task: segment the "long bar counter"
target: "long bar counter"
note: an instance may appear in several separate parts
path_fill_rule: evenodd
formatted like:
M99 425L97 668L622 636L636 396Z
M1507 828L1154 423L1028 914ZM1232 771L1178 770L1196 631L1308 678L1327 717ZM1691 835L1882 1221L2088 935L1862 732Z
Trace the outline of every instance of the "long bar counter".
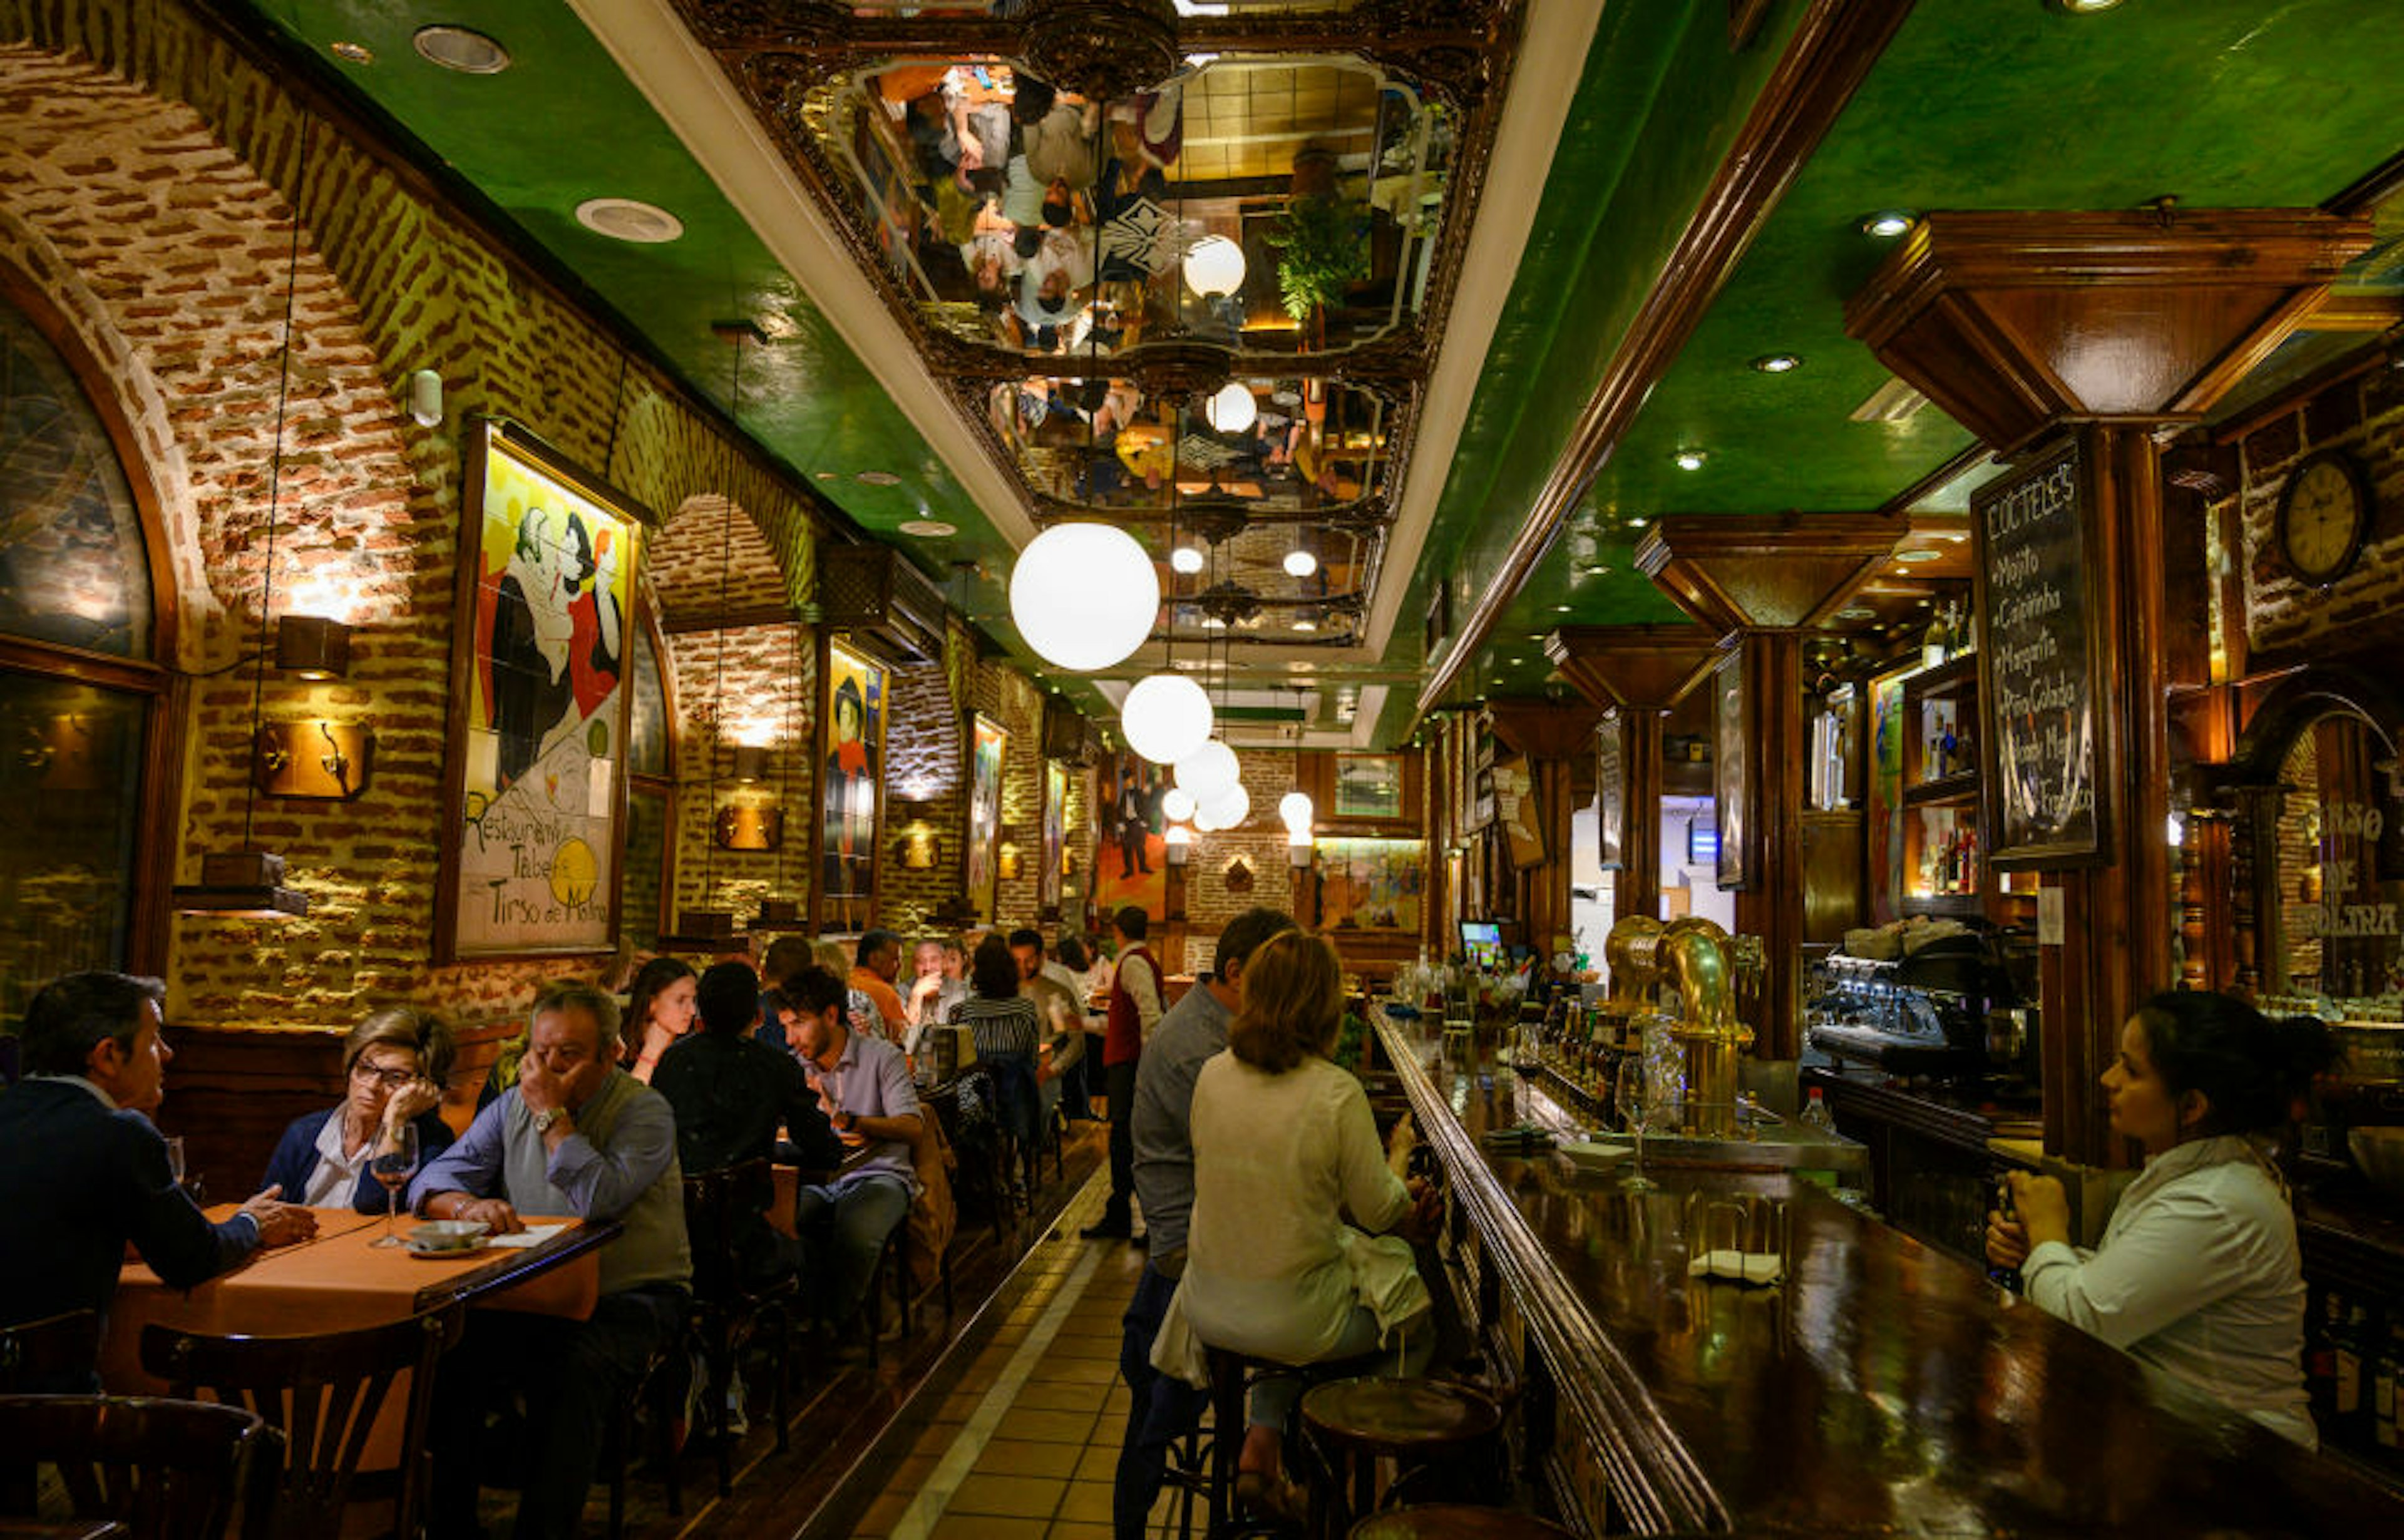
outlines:
M1523 1387L1514 1450L1520 1470L1568 1520L1588 1532L1988 1535L2404 1533L2404 1496L2145 1374L2133 1360L2000 1291L1981 1274L1786 1174L1647 1165L1656 1191L1623 1192L1617 1171L1584 1172L1557 1152L1528 1157L1488 1150L1487 1131L1564 1118L1541 1087L1443 1041L1433 1025L1376 1015L1379 1043L1451 1187L1446 1249L1482 1342L1517 1368ZM1723 1195L1785 1200L1788 1238L1783 1281L1763 1288L1689 1276L1688 1210Z

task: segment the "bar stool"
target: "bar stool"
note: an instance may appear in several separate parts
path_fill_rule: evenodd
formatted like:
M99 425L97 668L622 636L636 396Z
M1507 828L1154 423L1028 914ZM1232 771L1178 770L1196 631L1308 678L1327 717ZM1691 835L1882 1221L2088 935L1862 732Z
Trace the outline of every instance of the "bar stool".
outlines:
M1425 1505L1391 1509L1364 1518L1349 1531L1349 1540L1515 1540L1574 1539L1573 1532L1554 1523L1514 1510L1458 1505Z
M1464 1386L1444 1380L1371 1376L1323 1383L1306 1393L1299 1408L1306 1437L1320 1452L1328 1477L1324 1488L1313 1482L1313 1533L1340 1533L1340 1525L1370 1516L1377 1506L1377 1465L1382 1456L1405 1468L1397 1482L1413 1468L1455 1462L1498 1434L1503 1418L1493 1401Z
M1209 1485L1211 1534L1234 1533L1233 1494L1237 1467L1248 1426L1247 1403L1250 1391L1262 1379L1280 1376L1301 1377L1305 1369L1217 1347L1205 1347L1210 1383L1211 1432Z

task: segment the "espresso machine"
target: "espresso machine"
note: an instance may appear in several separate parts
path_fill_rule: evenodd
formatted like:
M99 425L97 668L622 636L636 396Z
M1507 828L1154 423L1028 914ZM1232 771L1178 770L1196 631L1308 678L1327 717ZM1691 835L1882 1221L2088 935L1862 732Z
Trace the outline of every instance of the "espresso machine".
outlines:
M1972 931L1937 938L1892 960L1837 952L1813 964L1813 987L1807 1009L1806 1043L1838 1061L1867 1065L1895 1076L1924 1077L1951 1083L2035 1081L2038 1073L2037 1015L2034 1001L2024 999L1996 933Z

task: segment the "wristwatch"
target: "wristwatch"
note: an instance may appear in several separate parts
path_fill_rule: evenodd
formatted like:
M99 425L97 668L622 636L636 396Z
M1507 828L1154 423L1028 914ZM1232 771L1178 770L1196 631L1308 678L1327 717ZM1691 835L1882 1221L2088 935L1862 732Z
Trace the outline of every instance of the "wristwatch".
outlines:
M538 1135L546 1134L550 1128L568 1115L565 1108L552 1108L537 1112L532 1117L532 1127Z

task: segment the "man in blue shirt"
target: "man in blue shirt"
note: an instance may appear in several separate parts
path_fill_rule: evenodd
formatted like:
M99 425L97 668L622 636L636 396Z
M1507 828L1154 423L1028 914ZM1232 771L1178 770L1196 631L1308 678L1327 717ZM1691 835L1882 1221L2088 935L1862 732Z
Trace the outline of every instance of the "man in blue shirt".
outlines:
M535 1002L518 1085L483 1108L464 1136L418 1177L411 1191L413 1210L431 1218L486 1223L498 1235L524 1229L521 1214L566 1215L623 1227L600 1253L600 1299L586 1322L524 1314L474 1313L460 1349L445 1359L435 1388L429 1442L435 1468L428 1525L439 1540L475 1533L477 1459L486 1411L515 1393L531 1402L533 1439L514 1534L523 1537L573 1536L614 1409L630 1394L656 1352L678 1341L688 1310L691 1270L674 1115L661 1095L617 1067L620 1015L615 999L589 984L556 982L544 987Z
M1265 942L1297 926L1292 917L1265 905L1245 911L1223 928L1214 952L1213 972L1162 1015L1138 1063L1131 1117L1134 1186L1148 1225L1149 1248L1145 1267L1123 1320L1121 1371L1130 1393L1128 1419L1114 1479L1114 1524L1117 1540L1141 1540L1162 1485L1167 1447L1200 1416L1208 1395L1153 1369L1151 1349L1183 1271L1187 1229L1195 1191L1189 1113L1202 1064L1227 1048L1230 1021L1240 1003L1243 964Z
M272 1185L222 1224L211 1224L171 1173L165 1141L147 1117L162 1099L164 1065L175 1057L161 1034L164 986L159 979L92 971L64 975L45 986L30 1002L18 1037L26 1078L0 1098L0 1205L12 1239L0 1262L0 1324L19 1324L77 1309L108 1312L129 1242L169 1286L186 1290L234 1267L259 1250L311 1238L317 1226L311 1210L281 1201ZM60 1381L32 1389L86 1393L99 1389L95 1364Z
M846 985L823 968L809 968L793 977L787 995L794 1012L794 1034L805 1071L836 1132L848 1145L868 1150L866 1158L824 1184L804 1186L797 1196L796 1214L805 1293L821 1323L831 1326L847 1322L860 1308L879 1254L893 1228L904 1220L917 1190L912 1145L923 1130L922 1115L905 1057L897 1045L851 1031L846 1018Z

